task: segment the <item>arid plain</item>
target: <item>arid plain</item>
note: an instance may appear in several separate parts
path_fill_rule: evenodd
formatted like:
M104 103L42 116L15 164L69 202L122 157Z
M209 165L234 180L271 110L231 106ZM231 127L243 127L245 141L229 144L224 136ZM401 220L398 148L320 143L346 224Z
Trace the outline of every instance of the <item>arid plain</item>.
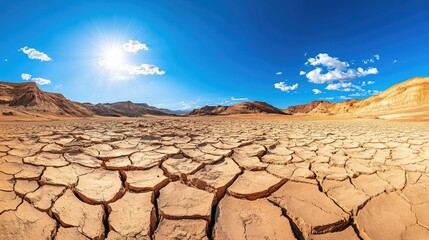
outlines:
M3 122L0 126L0 239L61 239L346 239L429 239L429 126L425 123L405 123L365 119L343 120L301 120L290 117L234 117L187 117L73 120L29 122Z
M0 240L429 240L429 1L316 1L246 1L242 0L168 1L108 0L100 1L0 0L0 206Z

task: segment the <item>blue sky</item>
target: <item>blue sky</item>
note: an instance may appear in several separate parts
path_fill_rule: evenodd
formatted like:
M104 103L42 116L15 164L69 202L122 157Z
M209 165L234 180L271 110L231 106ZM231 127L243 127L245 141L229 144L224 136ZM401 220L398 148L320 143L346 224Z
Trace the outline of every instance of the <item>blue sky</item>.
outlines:
M363 98L384 90L394 84L415 76L429 76L429 3L422 1L233 1L222 0L188 1L183 0L119 1L12 1L2 0L0 4L0 81L18 82L35 81L45 91L58 92L75 101L96 103L129 100L172 109L192 108L209 104L230 104L246 100L262 100L281 108L318 99L338 101L349 98Z

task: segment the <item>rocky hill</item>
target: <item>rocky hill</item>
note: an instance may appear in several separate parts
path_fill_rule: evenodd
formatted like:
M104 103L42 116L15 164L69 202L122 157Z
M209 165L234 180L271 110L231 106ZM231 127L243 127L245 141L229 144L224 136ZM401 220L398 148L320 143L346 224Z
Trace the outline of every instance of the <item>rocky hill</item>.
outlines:
M218 115L225 111L228 107L227 106L223 106L217 105L219 106L206 106L192 110L186 115Z
M328 103L330 102L324 101L313 101L311 102L306 104L302 104L288 107L283 111L287 114L294 114L301 113L305 114L308 113L320 105L321 104Z
M346 114L357 115L378 115L398 110L412 108L429 105L429 77L416 77L397 84L378 94L362 100L353 99L342 102L332 103L324 101L316 101L306 104L288 107L285 111L294 114L304 114L315 115L319 114L336 115L342 115Z
M224 115L247 114L258 114L262 113L275 114L286 114L282 110L274 107L264 102L256 101L252 102L245 102L239 103L229 106L206 106L201 108L195 109L187 115Z
M95 115L104 116L122 116L135 117L142 116L147 114L160 116L175 115L175 111L164 109L159 109L144 103L133 103L129 101L123 102L96 104L85 103L83 104L71 101L65 98L62 94L45 92L39 89L35 82L20 83L0 82L0 111L3 116L23 115L36 116L48 115L59 116L86 117Z
M0 82L0 104L3 109L13 109L17 111L27 111L41 113L46 113L56 115L64 115L81 117L92 116L93 114L90 110L81 104L66 99L63 95L56 93L49 93L40 90L34 82L20 83ZM13 114L13 111L6 113Z

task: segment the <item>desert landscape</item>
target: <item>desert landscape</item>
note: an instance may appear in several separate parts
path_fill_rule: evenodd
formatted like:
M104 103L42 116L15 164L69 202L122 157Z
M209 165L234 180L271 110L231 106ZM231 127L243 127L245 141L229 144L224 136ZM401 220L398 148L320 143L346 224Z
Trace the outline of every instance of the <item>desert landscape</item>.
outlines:
M2 2L0 10L0 202L0 240L429 240L429 54L429 3L422 1L340 1L336 0L282 1L205 0L147 1L121 0L87 1L83 0L41 1L16 0Z
M392 87L380 94L363 101L356 100L333 104L325 101L290 107L282 111L264 102L246 102L231 106L207 106L184 115L176 115L142 104L127 102L114 104L92 105L71 102L61 95L43 92L33 83L0 83L3 115L0 130L0 239L30 239L36 235L43 239L386 239L427 239L429 235L429 137L428 112L406 110L426 107L429 78L415 78ZM396 117L381 119L392 111L401 113ZM390 106L382 102L394 102Z

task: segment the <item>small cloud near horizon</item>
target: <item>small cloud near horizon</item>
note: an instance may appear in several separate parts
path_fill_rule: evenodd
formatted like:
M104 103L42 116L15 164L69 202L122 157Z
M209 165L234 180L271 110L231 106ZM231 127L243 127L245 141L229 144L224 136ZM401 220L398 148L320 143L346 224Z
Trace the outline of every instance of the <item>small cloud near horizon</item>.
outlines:
M244 98L243 96L243 98L239 98L231 97L231 100L234 101L248 101L248 98Z
M39 85L46 85L51 84L51 81L48 79L39 77L33 78L32 79L32 75L27 73L22 73L21 75L21 79L26 81L30 81L30 80L34 82Z
M21 75L21 79L27 81L31 79L31 75L26 73L22 73Z
M362 90L363 89L359 86L352 84L352 82L342 82L338 83L332 83L328 84L328 86L324 89L328 90L337 91L350 92L358 90Z
M322 93L323 92L318 89L312 89L313 93L317 95Z
M37 50L34 48L30 48L27 46L24 47L19 49L18 51L20 51L27 55L29 58L30 59L34 59L42 61L52 61L52 58L51 58L46 54L42 52Z
M32 78L31 81L35 82L40 85L46 85L51 84L51 81L49 79L41 78L42 77L38 77L36 78Z
M280 71L275 73L277 75L282 75L284 73Z

